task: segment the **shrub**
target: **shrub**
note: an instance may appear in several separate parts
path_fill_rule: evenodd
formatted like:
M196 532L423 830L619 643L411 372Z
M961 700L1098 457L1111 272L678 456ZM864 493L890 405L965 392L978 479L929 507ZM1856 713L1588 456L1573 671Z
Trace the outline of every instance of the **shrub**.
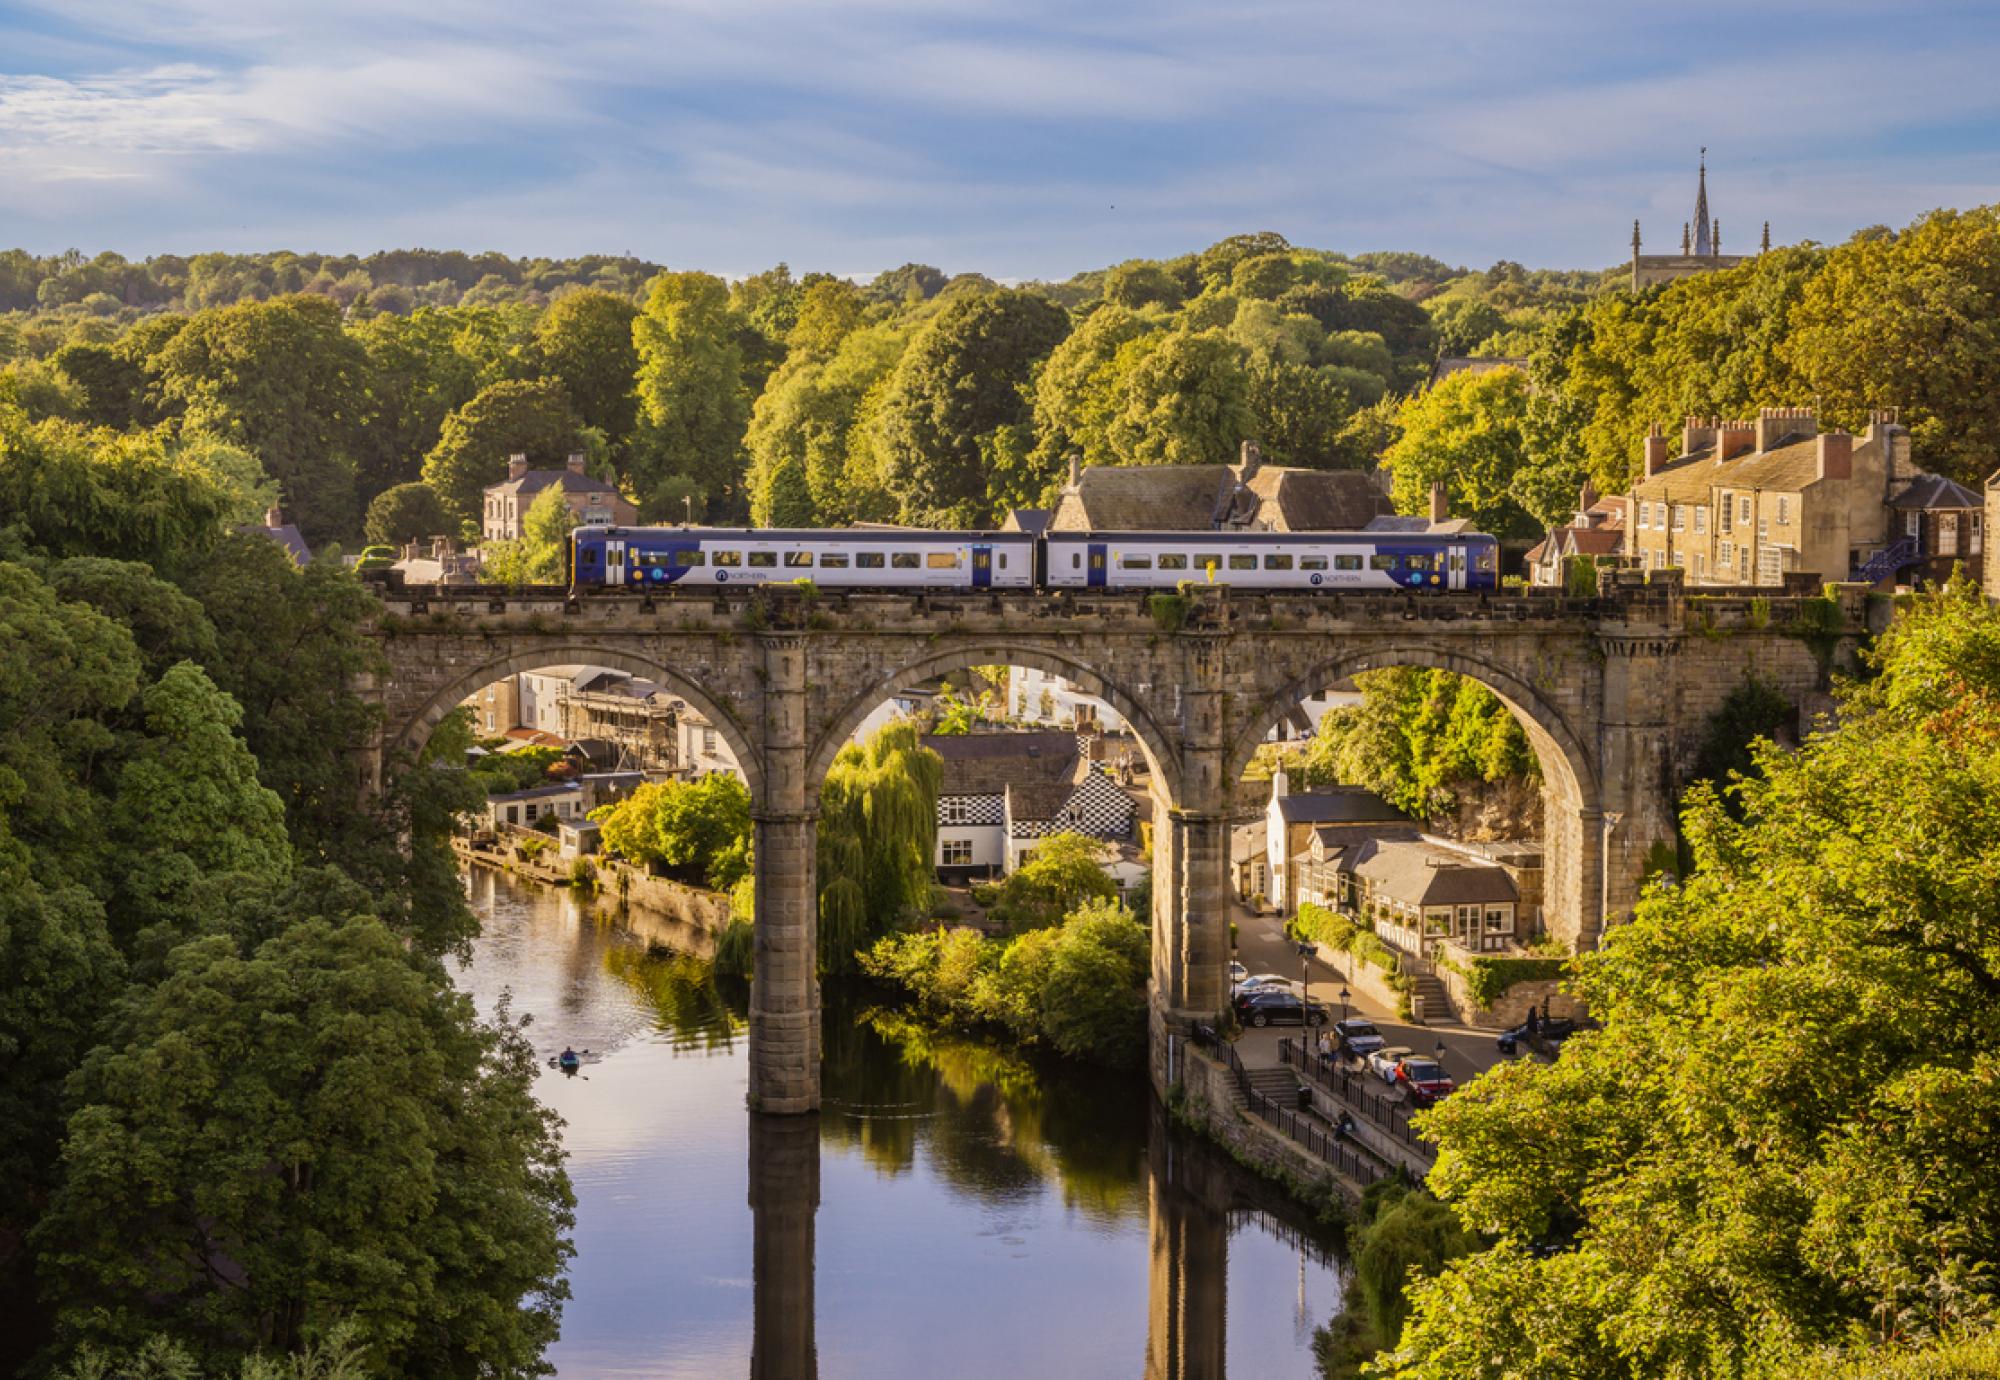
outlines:
M754 964L754 933L750 923L741 919L733 919L718 937L714 965L715 975L746 981L751 978Z
M1339 950L1348 949L1360 932L1352 919L1337 911L1312 903L1301 903L1290 928L1299 937Z
M572 860L569 875L572 888L582 890L595 891L598 884L597 872L594 864L589 857L580 856Z
M1454 967L1465 977L1468 994L1477 1006L1489 1008L1510 988L1522 982L1544 980L1560 977L1566 969L1567 958L1499 958L1479 957Z

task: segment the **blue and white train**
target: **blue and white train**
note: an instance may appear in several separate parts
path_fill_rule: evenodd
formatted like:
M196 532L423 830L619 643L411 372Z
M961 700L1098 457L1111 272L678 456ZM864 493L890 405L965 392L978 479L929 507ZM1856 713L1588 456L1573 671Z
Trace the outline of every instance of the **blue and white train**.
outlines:
M1044 534L901 529L751 529L584 526L572 532L569 554L570 585L580 589L654 589L809 581L827 589L1174 589L1186 580L1262 590L1402 590L1430 592L1495 590L1499 583L1499 547L1494 538L1481 533L1059 532Z

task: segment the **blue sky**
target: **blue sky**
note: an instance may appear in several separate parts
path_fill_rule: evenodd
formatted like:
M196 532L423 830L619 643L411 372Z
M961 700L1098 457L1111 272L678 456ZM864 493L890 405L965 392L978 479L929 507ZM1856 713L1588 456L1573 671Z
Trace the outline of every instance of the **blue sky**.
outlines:
M1863 224L1903 224L1930 207L2000 202L2000 5L1949 0L1686 0L1637 6L1618 0L1239 0L1231 4L1160 0L539 0L0 0L0 245L148 253L285 248L345 252L418 245L553 255L615 251L735 275L774 263L862 275L912 259L1009 278L1045 276L1196 248L1235 230L1276 229L1299 243L1348 251L1409 248L1478 267L1506 257L1535 266L1600 267L1621 259L1637 215L1652 249L1672 250L1691 209L1696 149L1706 143L1724 250L1751 248L1765 218L1779 240L1839 240Z

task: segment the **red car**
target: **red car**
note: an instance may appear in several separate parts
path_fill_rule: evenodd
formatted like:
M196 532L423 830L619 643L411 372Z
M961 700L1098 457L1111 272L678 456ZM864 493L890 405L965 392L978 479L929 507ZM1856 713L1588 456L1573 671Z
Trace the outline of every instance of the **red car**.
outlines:
M1419 1107L1429 1107L1455 1090L1455 1083L1434 1059L1413 1056L1401 1059L1396 1066L1394 1080L1397 1086L1407 1090L1413 1103Z

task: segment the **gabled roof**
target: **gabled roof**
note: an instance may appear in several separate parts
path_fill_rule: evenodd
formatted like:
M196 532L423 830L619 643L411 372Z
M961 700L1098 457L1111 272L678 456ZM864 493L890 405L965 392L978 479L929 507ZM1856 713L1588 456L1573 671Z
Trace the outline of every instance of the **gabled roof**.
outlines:
M294 524L283 523L273 526L254 524L236 529L246 534L264 536L287 550L296 565L303 567L311 562L311 553L298 528Z
M1065 795L1077 779L1081 760L1075 733L1066 731L1006 732L925 736L923 743L941 756L944 770L939 796L998 795L1012 787L1059 786Z
M1634 499L1691 502L1707 499L1712 487L1745 488L1798 492L1819 481L1819 454L1817 437L1787 436L1778 444L1763 452L1752 451L1717 464L1714 447L1706 447L1672 461L1653 476L1635 481L1631 495ZM1865 443L1862 438L1854 438L1856 448Z
M1074 487L1066 488L1047 526L1051 531L1200 531L1251 528L1283 532L1360 529L1372 518L1392 511L1390 503L1370 474L1353 470L1318 470L1260 465L1248 470L1248 479L1238 479L1244 468L1224 465L1098 466L1083 468Z
M1888 506L1899 509L1970 509L1983 507L1983 499L1965 487L1939 475L1921 474L1901 492L1889 500Z
M1047 529L1053 510L1040 508L1010 509L1000 530L1014 532L1026 532L1039 535Z
M1391 511L1389 500L1371 474L1356 470L1312 470L1282 467L1259 467L1246 486L1261 499L1260 521L1274 531L1354 530L1366 526L1372 519Z
M1338 866L1368 881L1402 901L1418 905L1444 905L1518 901L1519 892L1505 869L1420 839L1378 837L1364 840L1345 849Z
M1410 817L1372 792L1356 786L1333 786L1307 792L1291 793L1277 798L1280 816L1286 824L1334 824L1380 822L1411 823Z

